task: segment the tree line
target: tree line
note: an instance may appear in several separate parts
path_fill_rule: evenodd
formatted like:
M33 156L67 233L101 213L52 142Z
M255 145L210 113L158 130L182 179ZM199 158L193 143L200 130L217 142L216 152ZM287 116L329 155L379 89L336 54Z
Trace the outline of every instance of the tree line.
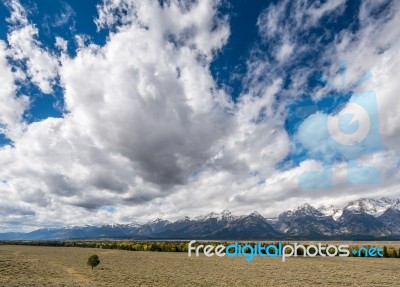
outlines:
M21 241L0 241L0 245L18 245L39 246L62 247L96 248L103 249L114 249L132 251L141 251L164 252L188 252L188 242L182 241L96 241L78 241L70 240L60 241L56 240L52 241L42 240L25 240ZM384 246L380 245L383 250L383 257L388 258L400 258L400 249L393 246ZM200 244L207 245L212 245L215 247L219 245L229 246L233 242L217 242L213 241L211 242L197 242L192 246L196 246ZM355 256L352 251L354 250L358 250L362 247L372 247L368 246L351 245L349 248L350 252L350 256ZM368 256L363 252L361 252L361 257ZM284 245L289 244L293 246L292 242L284 243ZM248 243L246 242L241 242L242 246ZM300 248L298 255L302 255ZM321 246L326 247L329 245L327 244ZM278 242L273 243L278 246ZM310 245L302 244L306 247ZM255 244L250 242L249 242L249 244Z

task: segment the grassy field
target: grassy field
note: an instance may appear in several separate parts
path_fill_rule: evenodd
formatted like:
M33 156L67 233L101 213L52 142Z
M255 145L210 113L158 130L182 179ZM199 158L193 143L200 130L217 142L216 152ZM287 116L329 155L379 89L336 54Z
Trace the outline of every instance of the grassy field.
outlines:
M56 247L14 246L0 246L0 286L9 287L16 286L20 287L31 286L105 286L109 287L116 286L120 287L127 286L210 286L400 286L400 263L399 259L383 258L288 258L285 264L276 258L255 258L251 263L246 263L243 258L193 257L189 258L186 253L134 252L130 251ZM91 254L98 254L101 262L99 266L92 270L86 265L87 259Z

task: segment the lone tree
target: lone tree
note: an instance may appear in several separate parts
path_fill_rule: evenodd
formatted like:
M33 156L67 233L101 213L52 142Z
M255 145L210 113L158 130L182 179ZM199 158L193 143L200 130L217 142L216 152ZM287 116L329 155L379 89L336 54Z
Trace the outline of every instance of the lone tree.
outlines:
M92 255L88 258L87 265L89 265L93 268L92 269L98 265L99 265L100 261L98 256L96 255Z

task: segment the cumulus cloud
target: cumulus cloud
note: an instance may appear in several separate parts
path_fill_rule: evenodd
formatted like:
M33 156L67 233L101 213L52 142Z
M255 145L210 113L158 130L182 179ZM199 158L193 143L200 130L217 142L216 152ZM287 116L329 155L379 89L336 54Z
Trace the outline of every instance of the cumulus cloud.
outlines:
M22 116L29 103L29 99L25 96L17 96L15 82L17 79L16 73L13 73L11 67L8 63L7 58L9 54L6 48L6 44L2 41L0 41L0 75L1 79L0 86L0 132L10 138L14 138L22 132L24 127Z
M224 19L216 19L216 2L201 2L184 11L173 3L162 8L156 1L146 5L138 1L127 16L134 13L141 23L133 22L119 27L118 31L110 33L108 42L103 47L82 44L75 57L62 56L59 60L63 62L58 74L65 93L65 107L67 114L61 119L50 118L29 125L25 133L13 141L14 147L3 149L1 160L11 168L1 174L8 187L20 200L44 208L51 209L61 203L93 210L102 206L123 204L138 205L173 193L177 186L185 185L193 173L204 168L209 158L213 157L218 150L217 145L233 128L234 121L228 110L232 109L232 103L225 93L217 88L208 69L212 56L227 40L229 29ZM36 46L30 46L36 29L29 25L10 33L8 40L15 57L26 56L29 61L35 62L35 52L44 52ZM41 79L37 81L44 91L50 91L52 73L45 77L44 71L40 71ZM19 33L23 34L30 30L30 35L20 40ZM53 66L51 61L43 64L48 68ZM20 49L16 47L22 42L26 44ZM36 79L32 73L32 82Z
M273 56L262 52L263 46L255 48L253 56L248 63L249 72L245 82L252 91L262 91L266 84L290 71L294 71L287 86L277 93L295 102L304 95L311 95L312 100L318 100L334 91L337 95L355 92L350 101L359 101L360 93L373 90L377 96L379 119L372 114L373 126L379 126L372 146L368 147L364 145L346 151L351 159L364 153L359 161L360 165L375 167L381 172L381 185L357 186L349 184L348 177L349 170L347 164L338 159L338 144L332 137L327 128L329 118L336 118L340 109L339 105L331 114L319 111L311 115L303 122L299 124L297 131L291 139L293 149L299 142L306 151L306 157L315 161L307 160L288 170L278 170L270 175L266 182L265 188L268 192L261 195L256 187L253 192L242 191L238 196L241 201L255 204L261 198L277 203L266 212L282 210L278 203L291 207L298 202L315 202L327 201L342 204L350 198L381 195L398 196L398 182L392 175L397 174L398 158L398 147L394 144L397 133L396 115L390 113L391 109L395 110L397 101L394 97L397 85L393 78L396 74L398 63L398 36L395 27L398 21L399 6L391 1L363 1L359 11L358 20L360 28L356 33L351 26L333 37L332 45L321 45L321 41L328 32L320 29L316 34L313 29L325 17L332 19L342 14L347 4L345 1L317 4L306 1L300 1L295 4L286 1L268 7L259 17L258 25L262 39ZM298 178L306 171L322 171L326 162L330 163L327 169L333 176L333 188L298 191ZM320 68L334 86L318 86L310 88L307 83L314 72ZM294 50L289 62L283 57L288 38ZM338 63L343 60L347 61L347 70L344 75L338 72ZM312 59L310 67L308 62L300 63L305 57ZM365 73L370 70L373 76L369 80ZM308 41L312 40L313 44L302 41L305 34ZM381 138L382 134L383 146L377 143ZM394 156L390 162L385 162L390 156ZM341 196L334 199L333 194ZM358 123L363 126L365 121ZM314 57L315 53L321 56ZM287 117L294 116L288 113Z
M243 77L245 89L235 101L217 85L210 71L210 65L227 42L230 34L229 18L219 13L219 1L200 1L196 2L168 1L160 5L159 1L107 0L97 6L99 17L94 21L99 29L109 33L104 46L94 45L86 35L75 35L79 44L75 55L67 55L67 41L59 36L53 40L62 53L57 55L47 50L37 38L38 30L27 18L26 12L17 0L7 2L11 10L8 43L0 44L0 73L5 80L0 93L0 122L7 136L20 129L12 138L12 144L0 149L0 164L8 168L0 170L0 199L16 217L11 219L0 213L4 228L10 228L15 220L25 220L20 229L68 224L143 221L152 217L175 219L183 215L195 216L201 213L229 208L238 213L258 210L268 217L304 201L314 204L322 202L341 203L351 198L376 194L376 186L355 189L347 183L346 162L333 163L334 189L298 191L298 179L303 172L322 168L321 160L309 158L286 171L276 167L289 154L291 141L285 127L286 103L280 99L282 95L294 98L307 90L305 84L312 71L310 67L299 66L289 85L285 82L285 70L293 66L307 46L296 35L318 25L325 16L334 17L344 11L345 1L323 2L300 1L285 22L289 1L268 7L259 17L258 25L262 43L277 41L271 49L272 57L265 56L257 45L248 61L248 73ZM359 16L362 28L356 33L345 31L336 37L335 44L323 56L322 62L332 63L343 57L349 59L350 77L368 67L364 60L359 63L355 59L374 57L369 64L375 78L381 111L387 109L381 118L385 126L382 131L386 146L393 148L366 155L360 162L381 169L383 182L380 188L387 195L397 195L397 151L393 144L397 135L396 108L386 103L393 102L395 83L388 83L396 71L398 38L395 29L395 12L391 12L377 22L370 19L375 3L364 3ZM22 114L29 109L28 98L18 94L16 84L18 63L9 62L8 57L26 64L26 77L45 93L50 93L57 82L63 88L65 107L63 118L49 118L30 124L23 122ZM304 137L312 138L315 150L322 147L314 136L312 125L305 125ZM334 78L336 74L330 65L324 72ZM381 44L372 42L374 36L382 38ZM366 39L372 38L370 45L364 48Z
M338 37L336 49L338 57L348 60L348 65L347 78L349 82L356 80L363 71L370 70L373 76L361 86L360 89L368 90L374 90L377 96L378 105L380 114L380 125L384 143L387 148L392 149L399 153L398 144L400 131L398 110L400 105L397 95L399 88L399 84L396 80L399 76L400 59L399 55L400 41L400 33L396 27L400 24L399 15L400 5L395 1L364 1L359 13L359 20L362 27L359 32L355 35L351 33L343 33Z
M9 8L11 12L11 17L7 20L9 20L11 32L8 35L7 39L10 46L10 53L13 60L19 62L20 66L26 65L26 74L31 79L32 83L38 86L43 93L51 94L57 75L58 63L57 58L44 48L43 48L38 40L38 30L35 25L31 24L28 19L26 11L17 0L13 0L11 1L6 1L6 4Z

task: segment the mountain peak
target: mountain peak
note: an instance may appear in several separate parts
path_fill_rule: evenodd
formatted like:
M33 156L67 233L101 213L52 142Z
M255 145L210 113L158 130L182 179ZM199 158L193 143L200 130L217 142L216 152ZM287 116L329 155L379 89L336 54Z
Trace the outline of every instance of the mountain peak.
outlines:
M379 199L362 198L358 200L351 201L344 209L347 213L348 212L356 214L360 214L365 213L377 217L383 214L386 209L390 208L399 209L400 205L399 201L387 197L383 197Z
M223 210L221 214L222 215L222 219L227 221L231 221L237 218L237 217L232 214L229 210Z
M164 219L157 218L157 219L152 220L147 223L148 224L152 225L157 224L162 224L169 223L169 221L168 220L164 220Z
M326 216L331 216L334 220L338 220L343 213L343 209L334 207L333 205L328 206L326 205L322 205L322 206L318 208L318 212L319 211Z
M223 210L221 214L224 216L230 216L233 214L228 210Z
M249 215L249 216L259 218L263 218L264 220L264 218L261 214L256 211L255 211L250 214Z
M292 211L295 212L305 212L314 213L315 211L319 211L316 208L311 205L307 203L303 203L305 204L299 206Z
M294 209L283 212L278 218L281 217L293 217L302 216L300 217L309 216L315 216L319 217L324 215L323 213L314 207L307 203L301 205Z
M185 216L181 218L176 221L179 222L190 221L191 220L190 217L186 216Z
M46 228L24 233L0 233L0 240L53 240L77 238L134 238L138 239L145 238L198 238L218 239L225 238L233 239L256 238L264 238L275 235L306 238L318 236L325 238L329 237L336 238L358 238L364 236L384 237L389 235L395 238L400 238L400 200L387 198L373 199L363 198L351 202L344 208L336 208L332 206L323 206L316 208L309 204L304 204L294 209L283 212L275 219L266 219L256 211L248 215L234 216L227 209L220 213L212 212L194 219L186 216L172 223L159 218L152 220L145 224L138 224L134 223L126 224L117 223L98 226L87 225L83 226L72 226L60 228ZM261 223L267 223L262 225L264 229L259 229Z
M305 203L301 205L296 208L297 210L302 209L308 209L313 208L309 203Z
M212 212L211 212L204 216L200 215L200 216L195 217L195 220L202 221L210 219L217 219L218 221L223 220L230 221L234 219L236 219L235 218L229 210L225 210L220 213Z

